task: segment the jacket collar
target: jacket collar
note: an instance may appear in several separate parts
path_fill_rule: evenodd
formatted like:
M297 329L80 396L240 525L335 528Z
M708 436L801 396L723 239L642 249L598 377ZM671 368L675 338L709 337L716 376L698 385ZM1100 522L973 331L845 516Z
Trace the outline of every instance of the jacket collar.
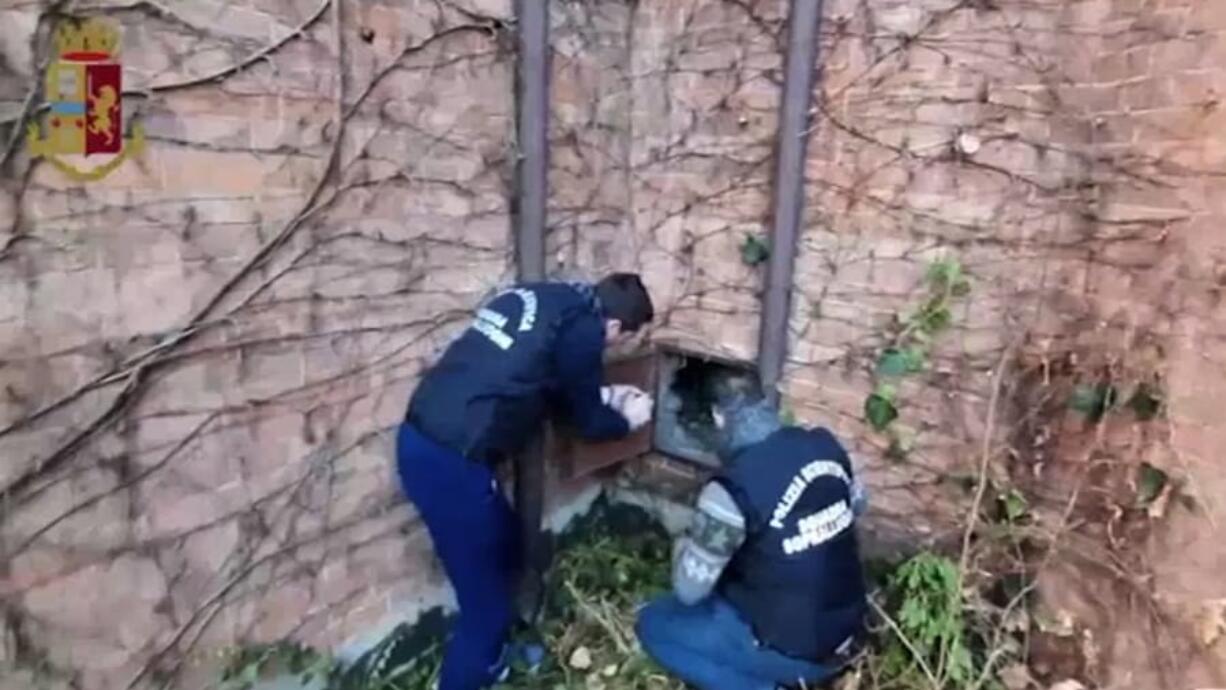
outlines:
M589 307L598 315L603 315L603 308L594 284L585 282L570 282L569 285L584 298Z

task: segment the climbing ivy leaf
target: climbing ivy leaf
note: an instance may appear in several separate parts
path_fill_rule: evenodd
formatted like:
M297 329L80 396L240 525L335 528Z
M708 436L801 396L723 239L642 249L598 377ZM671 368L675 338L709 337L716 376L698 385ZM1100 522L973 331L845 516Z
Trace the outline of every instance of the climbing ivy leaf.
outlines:
M897 389L892 384L881 383L875 389L874 394L892 403L897 399Z
M746 233L745 238L740 247L741 257L744 264L751 266L756 266L766 261L770 255L770 250L768 245L762 237L752 234Z
M1127 405L1136 415L1140 421L1149 421L1156 417L1162 408L1163 402L1158 391L1151 384L1143 382L1137 386Z
M1004 517L1011 523L1016 522L1023 518L1026 514L1028 509L1028 503L1023 495L1014 489L1001 495L999 499L1003 510Z
M882 376L889 377L899 377L909 373L913 373L922 370L924 362L924 353L921 348L913 346L902 349L890 348L883 351L877 362L877 373Z
M1118 396L1116 389L1111 385L1100 383L1098 384L1083 384L1076 387L1071 396L1069 403L1071 408L1085 415L1092 422L1097 422L1104 416L1106 412L1115 406Z
M251 664L243 669L238 680L244 687L250 687L254 685L260 680L261 674L261 667L256 664Z
M903 351L906 361L908 373L915 373L923 370L926 358L926 352L924 348L918 345L905 348Z
M1168 475L1163 471L1147 463L1142 463L1138 479L1137 502L1139 506L1146 507L1159 497L1169 481Z
M933 285L942 287L951 283L961 277L962 269L960 262L956 259L950 258L944 258L933 261L929 266L928 273L928 279Z
M934 292L951 294L957 296L963 296L970 292L970 285L960 262L953 258L944 258L933 262L929 267L927 276L930 287Z
M952 315L948 307L938 301L926 305L918 315L920 331L933 336L948 327L952 319Z
M1069 406L1074 410L1087 414L1093 411L1099 404L1099 390L1097 386L1083 384L1076 387L1073 391L1069 401Z
M882 352L877 363L877 373L882 376L891 377L899 377L908 372L907 360L902 351L895 349L887 349Z
M898 417L898 411L895 405L896 390L891 386L882 383L866 400L864 408L865 418L875 430L882 431Z

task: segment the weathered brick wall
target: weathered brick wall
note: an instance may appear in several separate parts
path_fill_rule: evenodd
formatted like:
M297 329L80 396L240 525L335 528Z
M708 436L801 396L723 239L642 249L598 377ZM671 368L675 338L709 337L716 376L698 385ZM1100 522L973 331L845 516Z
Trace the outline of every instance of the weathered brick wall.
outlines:
M627 159L631 141L630 110L632 80L629 75L631 7L621 2L578 3L562 2L551 5L551 42L552 50L550 145L551 162L547 252L553 275L592 278L614 269L627 259L631 244L625 223L629 198Z
M731 3L687 0L683 2L639 2L557 3L554 12L555 61L553 78L551 254L556 272L595 275L609 269L633 267L646 275L661 314L655 329L656 337L697 341L751 359L756 340L756 273L733 262L742 233L761 234L768 209L768 187L782 55L778 39L787 5L783 2ZM739 315L745 318L720 320L721 327L736 323L736 331L724 330L718 345L710 341L711 315Z
M987 501L1013 486L1026 493L1041 523L1035 532L1075 573L1047 587L1055 604L1075 610L1086 630L1084 677L1115 687L1179 687L1213 678L1196 637L1222 593L1211 574L1220 568L1211 468L1217 393L1215 348L1220 296L1218 175L1221 8L1205 2L987 2L849 0L826 3L817 115L809 158L806 214L793 303L791 355L784 392L798 418L835 427L851 445L876 498L868 529L884 542L934 541L957 547L982 466L988 469ZM630 16L631 74L628 242L665 308L656 336L749 359L755 355L761 269L743 265L739 248L745 233L763 233L768 219L770 158L780 86L782 2L639 2ZM889 438L870 429L863 418L878 355L924 296L924 271L939 257L956 257L971 275L972 293L954 304L953 328L938 341L926 371L902 384L900 420L913 446L902 458L888 456ZM1075 384L1091 385L1107 377L1125 396L1141 381L1154 382L1169 405L1154 423L1113 422L1096 430L1066 411ZM1141 461L1160 467L1204 505L1197 511L1150 516L1132 507ZM1130 564L1102 575L1086 569L1111 560ZM1079 603L1058 595L1062 588L1098 595Z
M767 218L777 107L781 88L782 36L786 2L641 2L633 19L633 76L635 80L632 127L630 228L639 244L637 257L653 280L651 287L663 306L656 336L750 360L756 351L759 271L740 263L738 246L747 234L762 236Z
M982 437L1000 430L986 428L992 373L1009 352L1081 315L1080 304L1068 299L1082 270L1073 250L1079 209L1078 187L1089 166L1079 145L1061 130L1080 117L1077 105L1058 105L1050 70L1070 51L1075 27L1061 3L835 2L828 7L818 125L810 150L806 224L798 266L792 328L797 332L788 389L805 418L824 420L853 440L879 498L875 529L912 538L916 529L936 539L957 536L968 496L965 479L978 475ZM874 390L876 360L924 300L928 265L942 257L957 259L971 278L971 294L952 301L952 328L937 337L923 372L900 383L897 428L908 450L903 457L888 457L889 439L863 422L865 398Z
M1085 285L1102 324L1097 346L1119 352L1117 367L1153 377L1167 400L1164 423L1156 430L1123 430L1097 461L1111 468L1128 467L1143 459L1167 473L1187 500L1152 510L1139 555L1111 558L1124 572L1083 580L1068 605L1095 603L1099 631L1121 631L1102 635L1110 681L1117 687L1215 687L1226 683L1226 653L1221 646L1222 569L1226 562L1219 526L1226 492L1216 454L1224 439L1216 417L1221 408L1222 354L1223 189L1219 173L1226 152L1219 101L1225 75L1221 58L1226 48L1226 5L1184 0L1160 2L1110 1L1082 3L1077 19L1098 29L1073 67L1079 86L1070 90L1091 116L1081 126L1101 167L1131 173L1097 175L1093 203L1097 243L1090 248ZM1103 606L1104 588L1131 606Z
M450 597L423 530L397 492L390 435L418 372L485 292L510 278L508 197L513 131L512 59L500 23L510 3L341 3L339 20L332 2L276 0L142 5L106 12L124 26L125 114L145 124L149 150L102 181L78 185L15 149L0 183L0 388L0 483L3 487L3 687L114 687L155 684L197 688L212 668L210 652L231 644L290 636L332 648L378 634L380 626ZM19 118L48 50L42 5L28 3L0 11L4 57L0 92L7 123Z
M328 646L363 640L391 620L449 596L422 532L394 488L389 435L418 372L482 294L508 278L513 105L508 2L342 3L340 61L330 4L292 0L192 1L166 15L144 6L112 13L125 24L125 77L151 141L148 154L102 181L80 187L15 153L0 181L0 383L0 480L9 490L2 522L5 662L26 669L3 678L26 688L44 651L43 678L73 673L84 687L120 687L193 670L193 651L288 635ZM1085 619L1113 687L1159 687L1157 667L1191 653L1205 603L1223 597L1215 526L1224 489L1214 475L1220 371L1221 215L1223 9L1212 2L1120 0L829 0L826 13L785 395L797 417L841 431L874 492L870 529L886 540L957 541L986 446L993 491L1015 485L1057 508L1039 527L1068 537L1084 559L1129 565L1096 579L1067 557L1072 574L1044 592ZM741 242L766 231L787 2L718 0L554 1L549 250L554 275L591 277L612 268L641 269L661 306L656 336L750 360L755 354L762 268L742 262ZM919 298L929 260L957 256L973 282L925 371L903 385L900 423L914 430L914 447L900 461L862 419L878 353ZM1068 387L1105 372L1126 382L1157 378L1169 405L1159 423L1091 429L1062 417ZM1128 481L1142 458L1184 481L1200 508L1146 520L1143 539L1121 542L1105 477ZM0 11L0 121L19 119L46 45L30 42L40 11L27 5ZM1171 688L1212 682L1207 664L1194 663L1188 676ZM996 368L1004 372L995 416L988 413ZM1075 530L1057 519L1071 494ZM1111 594L1103 603L1058 593Z

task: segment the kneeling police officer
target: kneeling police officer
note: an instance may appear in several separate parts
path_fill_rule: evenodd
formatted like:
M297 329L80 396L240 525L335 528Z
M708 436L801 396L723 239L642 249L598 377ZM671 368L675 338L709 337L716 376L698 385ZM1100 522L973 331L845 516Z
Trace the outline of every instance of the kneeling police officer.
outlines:
M676 545L673 569L673 592L641 610L636 630L645 651L664 667L701 690L772 690L778 686L813 687L828 680L849 662L861 636L867 601L853 520L863 509L863 493L855 479L848 454L830 431L783 425L773 405L752 394L725 391L712 411L721 435L723 469L701 490L691 527Z

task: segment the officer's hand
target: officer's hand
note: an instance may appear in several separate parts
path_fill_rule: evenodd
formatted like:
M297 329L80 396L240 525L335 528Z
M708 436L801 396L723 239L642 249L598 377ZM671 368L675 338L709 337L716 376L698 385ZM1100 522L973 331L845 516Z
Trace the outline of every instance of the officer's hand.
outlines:
M626 419L632 431L641 428L651 420L654 403L653 399L644 392L636 390L625 398L620 411Z
M626 384L611 384L601 388L602 402L606 405L611 407L621 412L627 400L634 395L646 395L643 391L635 386Z

